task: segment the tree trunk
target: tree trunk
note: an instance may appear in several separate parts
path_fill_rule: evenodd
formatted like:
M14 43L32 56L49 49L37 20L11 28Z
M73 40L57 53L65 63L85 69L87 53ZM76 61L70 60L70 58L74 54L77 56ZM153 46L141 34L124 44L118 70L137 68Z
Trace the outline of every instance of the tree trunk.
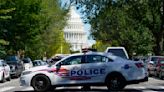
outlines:
M160 10L161 8L160 13L160 17L161 21L160 32L155 35L156 41L156 45L154 49L155 55L162 55L163 54L164 44L164 0L162 0L161 5L161 7Z
M156 39L155 43L156 41L156 46L154 48L155 55L161 55L163 50L163 34L161 33L162 34L158 33L160 34L156 35L155 39L156 37L155 41Z
M160 27L161 35L161 43L160 41L161 54L163 54L164 46L163 48L164 42L164 0L162 0L161 14L161 29Z

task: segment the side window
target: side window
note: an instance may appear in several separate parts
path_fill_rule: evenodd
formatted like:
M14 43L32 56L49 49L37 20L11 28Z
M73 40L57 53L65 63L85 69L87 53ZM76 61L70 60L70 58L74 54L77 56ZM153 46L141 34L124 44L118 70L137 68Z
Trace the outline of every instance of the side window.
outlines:
M107 57L99 55L89 55L88 54L86 63L91 63L104 62L113 62L113 60Z
M60 63L62 64L60 65L68 65L81 64L81 62L82 56L74 56L69 58L68 58Z
M93 63L102 62L102 56L98 55L87 55L86 63Z
M102 62L106 62L110 61L109 58L102 56Z
M108 57L108 62L113 62L113 60L109 58Z

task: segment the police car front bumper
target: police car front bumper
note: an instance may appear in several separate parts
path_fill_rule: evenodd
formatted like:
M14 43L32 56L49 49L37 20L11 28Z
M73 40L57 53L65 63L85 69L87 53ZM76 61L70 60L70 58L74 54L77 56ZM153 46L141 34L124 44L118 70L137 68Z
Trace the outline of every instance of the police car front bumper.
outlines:
M24 75L20 77L20 86L32 86L30 84L31 80L30 82L30 76L28 76Z

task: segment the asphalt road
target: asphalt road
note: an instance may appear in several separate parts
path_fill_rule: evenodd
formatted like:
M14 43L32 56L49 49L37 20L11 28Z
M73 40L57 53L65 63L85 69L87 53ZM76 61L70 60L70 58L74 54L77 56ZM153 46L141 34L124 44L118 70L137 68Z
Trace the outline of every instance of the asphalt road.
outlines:
M150 77L148 82L145 82L138 84L129 85L124 88L124 90L119 91L121 92L164 92L164 80L161 80L157 78L151 77ZM7 81L4 83L0 83L0 92L34 92L32 87L23 87L19 86L19 79L12 79L11 81ZM58 87L55 92L87 92L88 91L82 91L81 88L82 87ZM91 91L88 92L107 92L108 92L107 87L103 86L105 87L91 87Z

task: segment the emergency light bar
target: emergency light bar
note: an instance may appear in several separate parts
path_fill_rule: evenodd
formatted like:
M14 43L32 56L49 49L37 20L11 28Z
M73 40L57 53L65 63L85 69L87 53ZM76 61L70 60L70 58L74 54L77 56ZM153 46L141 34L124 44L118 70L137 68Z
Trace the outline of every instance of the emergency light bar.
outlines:
M90 51L95 52L97 52L97 49L91 48L83 48L82 51L82 53L85 53Z

